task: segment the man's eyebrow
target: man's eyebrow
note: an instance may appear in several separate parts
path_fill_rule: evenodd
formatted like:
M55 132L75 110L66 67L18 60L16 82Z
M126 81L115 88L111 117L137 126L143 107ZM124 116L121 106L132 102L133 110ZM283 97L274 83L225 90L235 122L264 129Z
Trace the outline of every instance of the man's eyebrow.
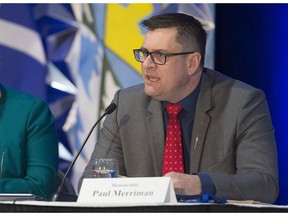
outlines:
M168 51L166 51L161 49L150 51L147 49L143 47L140 48L140 49L147 52L151 53L152 52L163 52L164 53Z

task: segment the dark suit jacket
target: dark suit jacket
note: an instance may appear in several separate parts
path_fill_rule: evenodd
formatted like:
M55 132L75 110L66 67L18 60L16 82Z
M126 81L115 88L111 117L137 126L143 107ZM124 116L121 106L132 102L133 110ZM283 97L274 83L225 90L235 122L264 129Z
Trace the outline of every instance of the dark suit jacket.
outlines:
M215 185L217 191L216 196L240 200L250 199L270 203L274 202L278 194L278 175L276 147L273 127L264 93L242 82L231 79L213 70L204 69L201 86L197 102L191 145L190 157L191 163L191 173L202 172L210 175ZM113 101L117 104L117 110L106 117L97 144L90 160L81 178L86 177L93 166L93 158L117 158L120 166L120 174L130 177L161 176L161 170L165 140L164 135L164 126L161 102L153 99L144 93L144 85L140 84L117 92Z

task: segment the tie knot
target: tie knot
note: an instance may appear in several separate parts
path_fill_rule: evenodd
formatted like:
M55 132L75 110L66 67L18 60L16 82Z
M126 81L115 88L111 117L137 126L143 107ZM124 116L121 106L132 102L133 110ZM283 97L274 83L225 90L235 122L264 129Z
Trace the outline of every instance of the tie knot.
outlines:
M166 107L166 109L170 117L172 115L177 116L179 115L183 108L180 106L182 105L180 105L176 103L177 104L168 104Z

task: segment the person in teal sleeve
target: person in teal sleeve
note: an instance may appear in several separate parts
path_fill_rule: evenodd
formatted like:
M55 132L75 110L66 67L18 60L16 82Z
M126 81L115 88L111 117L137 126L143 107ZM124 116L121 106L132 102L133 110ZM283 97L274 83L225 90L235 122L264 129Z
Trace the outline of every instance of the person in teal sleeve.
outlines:
M0 84L0 193L24 193L33 194L48 200L56 188L56 184L58 165L58 138L54 123L54 119L47 104L43 101L21 92L7 87Z

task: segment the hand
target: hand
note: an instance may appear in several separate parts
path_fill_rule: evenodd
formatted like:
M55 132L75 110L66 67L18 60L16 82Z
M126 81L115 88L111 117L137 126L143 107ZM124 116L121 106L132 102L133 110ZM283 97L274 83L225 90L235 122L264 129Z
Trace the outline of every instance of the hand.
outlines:
M166 177L171 177L174 189L176 194L187 195L197 195L201 194L201 182L199 176L195 175L186 174L174 172L170 172L163 176Z

